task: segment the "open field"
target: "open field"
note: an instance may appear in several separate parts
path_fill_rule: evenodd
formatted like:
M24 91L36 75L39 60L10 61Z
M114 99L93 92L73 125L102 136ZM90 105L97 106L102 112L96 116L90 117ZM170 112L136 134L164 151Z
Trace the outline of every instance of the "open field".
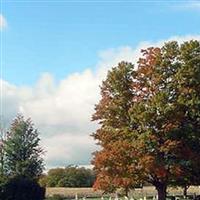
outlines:
M62 195L66 197L71 199L75 199L75 198L76 193L79 198L85 197L90 198L99 198L104 194L100 191L95 191L91 188L47 188L46 192L46 196L52 196L56 194ZM150 186L147 186L140 189L136 189L130 192L130 196L137 198L141 198L145 196L154 196L156 195L156 191L154 187ZM188 190L188 194L191 195L195 195L193 194L200 195L200 187L195 186L191 186ZM171 195L182 195L182 188L169 188L168 190L168 194ZM115 195L110 195L113 196Z
M73 198L74 200L76 193L78 197L88 197L93 198L100 197L102 196L102 192L100 191L95 191L91 188L70 188L58 187L54 188L56 187L52 188L47 188L46 191L46 196L52 196L56 194L62 195L67 197L69 198Z

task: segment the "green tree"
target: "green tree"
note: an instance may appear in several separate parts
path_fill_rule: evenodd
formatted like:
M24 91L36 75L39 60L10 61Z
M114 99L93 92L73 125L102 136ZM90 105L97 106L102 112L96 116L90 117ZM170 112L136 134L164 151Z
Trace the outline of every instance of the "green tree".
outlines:
M200 45L198 41L191 41L183 43L180 48L180 53L181 67L177 70L176 77L176 81L173 86L177 92L177 101L179 112L183 113L179 128L179 133L182 133L183 138L184 151L183 155L185 155L183 162L181 164L184 175L178 179L178 184L184 188L184 195L187 195L187 190L190 185L200 185L200 169L198 166L200 165L199 156L199 148L200 118L200 86L199 88L200 82Z
M95 175L93 171L89 169L87 169L83 167L79 168L75 166L68 166L65 168L58 168L50 169L48 172L48 174L46 178L45 176L46 183L48 187L91 187L93 184L95 179Z
M68 187L91 187L93 184L95 177L93 171L89 169L87 169L83 167L80 168L76 166L69 166L65 168L65 175L64 179L60 180L59 184L63 183L63 186Z
M4 142L2 138L0 140L0 175L3 176L4 174L4 156L5 158L4 151Z
M5 154L4 147L4 143L6 136L5 129L4 131L3 126L2 128L0 123L0 172L1 180L4 175L5 177Z
M167 185L174 183L177 185L184 183L187 185L196 184L199 180L198 170L200 154L200 117L199 119L200 99L199 87L200 83L200 43L197 41L189 41L180 45L176 42L171 42L166 44L160 49L154 48L150 48L144 51L144 56L139 62L137 73L137 81L133 84L138 87L135 88L139 98L138 103L134 105L131 112L133 121L138 123L139 126L137 143L140 150L140 164L146 172L146 179L156 187L160 199L165 199Z
M63 179L65 175L65 171L64 168L53 168L55 169L51 169L48 171L47 180L47 186L50 187L56 187L58 186L58 182L62 179Z
M18 115L14 120L8 132L7 137L4 143L4 147L6 163L6 171L7 169L8 176L14 177L19 176L26 177L30 179L38 179L42 172L44 168L44 165L42 156L44 151L42 149L39 145L40 140L38 135L38 131L35 129L31 119L27 119L26 121L22 115Z

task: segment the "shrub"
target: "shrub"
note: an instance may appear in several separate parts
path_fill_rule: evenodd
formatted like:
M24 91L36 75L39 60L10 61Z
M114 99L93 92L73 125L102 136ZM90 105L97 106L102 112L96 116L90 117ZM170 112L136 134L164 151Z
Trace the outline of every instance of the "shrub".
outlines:
M40 187L40 185L35 181L22 177L16 177L11 179L10 179L3 187L1 191L1 199L8 200L44 200L45 198L45 188Z

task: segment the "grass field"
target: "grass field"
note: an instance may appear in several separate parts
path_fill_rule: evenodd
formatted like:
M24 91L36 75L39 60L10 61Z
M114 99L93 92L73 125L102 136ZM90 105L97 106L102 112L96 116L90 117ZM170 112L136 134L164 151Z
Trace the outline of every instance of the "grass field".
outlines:
M100 191L95 191L91 188L66 188L60 187L58 188L47 188L46 191L46 196L52 196L56 194L58 194L64 196L68 198L70 198L74 199L76 194L78 195L76 196L83 198L81 197L86 197L93 198L100 197L102 196L102 192Z
M56 194L64 196L69 199L75 199L75 198L76 193L78 197L81 198L85 197L88 198L99 198L104 194L100 191L95 191L91 188L47 188L46 192L46 196L52 196ZM155 188L151 186L147 186L140 189L136 189L130 192L130 196L131 196L135 198L142 198L145 196L154 196L157 194ZM168 194L171 195L182 195L183 190L180 188L169 188L168 190ZM195 195L200 195L200 187L195 186L191 186L188 190L188 194L191 195L197 194ZM114 197L114 194L112 194L110 195Z

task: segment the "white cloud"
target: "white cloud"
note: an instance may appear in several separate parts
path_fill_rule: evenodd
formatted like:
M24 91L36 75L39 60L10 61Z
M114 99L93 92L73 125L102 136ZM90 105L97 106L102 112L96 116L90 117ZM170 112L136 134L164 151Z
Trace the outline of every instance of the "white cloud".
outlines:
M17 112L21 112L27 117L31 117L41 133L42 140L42 144L47 152L46 157L47 167L60 166L71 164L90 164L91 154L96 149L94 141L90 135L96 128L96 123L91 123L91 116L94 111L94 104L98 102L99 96L99 86L101 83L102 78L88 69L81 73L72 74L61 81L56 85L51 74L43 74L34 87L17 87L7 82L3 81L3 114L7 126L10 122L10 119L14 118Z
M97 148L93 139L90 135L97 128L97 124L91 121L91 116L94 111L94 106L100 98L100 91L99 86L106 75L108 69L117 65L117 63L123 60L133 62L135 62L140 55L140 50L152 46L161 46L165 42L171 40L176 40L180 42L187 40L194 39L200 40L200 35L193 36L191 35L181 37L178 36L169 38L170 39L154 42L142 42L136 47L131 47L129 46L106 50L99 53L100 58L95 71L87 69L81 73L75 73L68 76L56 84L52 75L47 73L44 73L33 87L18 87L7 82L3 81L3 100L4 116L6 123L15 116L17 112L22 112L27 117L31 117L41 133L42 140L42 144L47 152L46 156L47 168L71 164L75 164L86 165L90 164L91 154Z
M181 10L179 9L184 10L195 10L199 11L200 9L200 1L198 0L194 0L196 1L187 1L181 2L175 6L172 6L175 8Z
M144 41L139 43L135 48L130 46L125 46L117 48L113 48L102 51L99 52L100 61L99 61L97 65L99 70L98 73L105 77L106 73L108 68L115 66L122 60L134 63L136 63L141 55L141 49L145 49L149 47L155 46L159 47L163 45L164 45L164 43L171 41L176 41L180 43L184 42L182 41L187 41L195 39L196 40L200 40L200 35L187 35L183 36L173 36L169 38L157 41Z
M1 30L7 27L7 22L3 15L1 13L0 16L0 30Z
M49 138L48 137L44 138L43 137L42 143L48 153L48 158L47 156L46 162L50 164L49 168L53 167L55 163L60 166L65 166L69 164L73 164L77 165L82 164L83 166L89 164L91 159L91 152L95 151L97 147L95 146L94 142L90 136L88 132L88 134L79 134L79 135L68 133L64 133L62 134L56 135Z

